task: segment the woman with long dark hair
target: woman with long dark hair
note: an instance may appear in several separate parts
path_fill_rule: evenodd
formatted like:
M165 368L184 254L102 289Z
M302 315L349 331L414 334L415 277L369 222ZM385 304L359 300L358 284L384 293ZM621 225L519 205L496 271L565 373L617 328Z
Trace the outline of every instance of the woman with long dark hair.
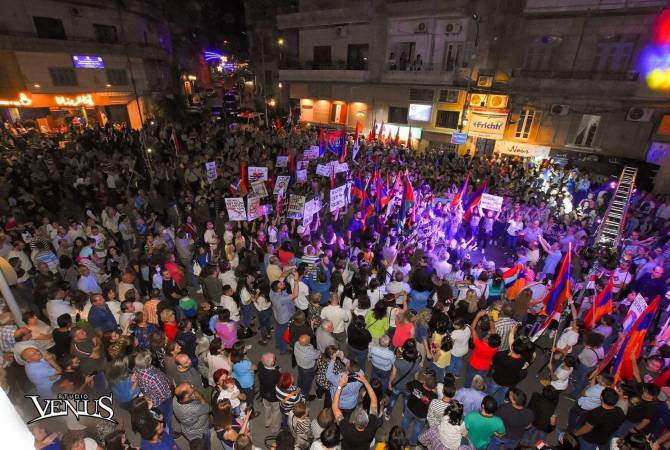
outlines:
M371 333L367 330L365 320L362 316L354 315L350 324L347 330L347 341L348 339L347 351L349 359L357 362L361 370L365 371L367 360L369 345L372 339Z

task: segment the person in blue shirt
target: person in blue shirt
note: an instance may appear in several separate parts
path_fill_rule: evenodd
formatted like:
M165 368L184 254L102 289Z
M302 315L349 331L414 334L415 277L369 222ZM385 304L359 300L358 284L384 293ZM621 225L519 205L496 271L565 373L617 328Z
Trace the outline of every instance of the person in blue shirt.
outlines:
M350 379L346 385L342 388L339 387L341 374L334 374L335 359L338 358L343 362L348 369L348 374L357 374L364 375L358 366L357 362L346 359L342 351L334 352L326 370L326 378L331 384L330 392L331 398L335 398L335 395L338 389L341 389L341 393L339 403L340 410L351 411L356 408L358 401L358 395L362 385L359 381Z
M284 333L288 326L288 323L295 311L295 301L299 292L297 276L294 276L294 285L290 295L286 290L285 281L281 278L275 281L271 284L270 299L274 316L276 322L275 331L275 339L281 354L288 353L288 345L283 338Z
M330 299L330 295L331 275L330 270L321 263L317 267L317 275L316 280L310 279L305 279L304 281L307 285L311 293L317 293L321 295L320 305L323 306L328 304Z
M118 325L113 314L107 305L104 297L100 294L96 294L91 297L91 302L92 306L89 312L88 320L92 327L98 331L104 332L116 330Z
M166 431L164 421L156 419L150 413L145 413L137 419L138 430L141 437L141 450L180 450L180 448L177 444L172 436Z
M246 356L245 344L241 340L232 347L231 357L233 377L239 384L241 389L246 396L247 409L253 408L255 371L257 370L257 366L249 361Z

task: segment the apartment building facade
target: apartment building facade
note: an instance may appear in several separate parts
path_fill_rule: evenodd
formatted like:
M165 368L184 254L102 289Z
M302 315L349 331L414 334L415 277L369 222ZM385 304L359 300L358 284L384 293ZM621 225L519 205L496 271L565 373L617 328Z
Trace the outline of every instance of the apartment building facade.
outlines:
M667 149L666 130L670 121L665 115L670 109L667 93L651 89L640 63L653 38L666 2L662 0L571 0L559 2L549 0L445 1L419 0L413 1L373 0L366 2L301 0L298 12L277 16L278 30L295 35L298 59L281 64L278 77L290 90L290 97L300 100L302 121L353 128L358 121L367 129L383 120L394 137L399 126L401 140L406 140L411 126L414 149L437 145L457 145L462 152L501 152L523 155L558 156L592 153L614 157L646 160L649 153L662 156ZM662 157L652 156L660 165Z
M146 116L155 95L166 90L171 85L169 60L171 45L169 29L161 14L160 3L152 0L132 0L121 2L97 2L90 0L36 0L29 2L6 0L3 4L3 14L0 18L0 110L4 120L35 120L42 129L52 129L75 120L103 123L107 121L128 123L138 128Z

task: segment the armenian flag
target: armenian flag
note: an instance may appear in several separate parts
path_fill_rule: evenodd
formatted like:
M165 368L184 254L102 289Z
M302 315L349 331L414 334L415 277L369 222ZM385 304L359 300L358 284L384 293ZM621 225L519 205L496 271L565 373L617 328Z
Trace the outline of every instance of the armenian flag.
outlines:
M547 316L545 322L537 329L533 335L534 340L540 336L546 329L553 320L555 314L562 312L565 304L571 296L571 282L570 278L571 268L571 257L572 249L570 244L562 263L558 274L552 287L543 300L545 305L543 309L542 314Z
M246 175L247 173L244 160L240 164L240 191L242 194L246 194L248 190L247 188L246 181Z
M612 374L614 377L615 383L622 378L624 365L629 361L632 355L638 356L642 350L644 340L647 333L651 328L656 314L660 304L660 296L657 296L651 304L649 304L642 314L638 317L622 343L620 348L614 360L612 368Z
M323 128L321 128L319 134L319 157L323 157L325 153L326 145L325 136Z
M613 309L613 277L610 277L608 283L598 295L584 317L585 328L590 329L594 328L598 321L603 315L612 313Z
M331 152L340 157L343 152L343 150L346 140L347 135L345 130L341 129L342 130L329 131L326 135L326 141L327 147Z
M523 265L521 264L516 264L512 267L505 271L502 275L505 287L509 287L522 275Z
M401 204L400 219L403 220L406 218L408 210L412 208L412 214L409 219L409 223L415 223L415 210L411 207L415 204L415 196L413 188L407 173L405 175L403 196L403 200Z
M468 172L464 181L463 184L459 190L454 196L451 203L451 207L454 208L462 201L467 190L469 179L470 173Z
M486 191L487 187L487 181L484 181L479 187L477 191L472 195L470 197L466 203L465 208L463 219L468 221L472 212L477 206L481 202L482 194Z

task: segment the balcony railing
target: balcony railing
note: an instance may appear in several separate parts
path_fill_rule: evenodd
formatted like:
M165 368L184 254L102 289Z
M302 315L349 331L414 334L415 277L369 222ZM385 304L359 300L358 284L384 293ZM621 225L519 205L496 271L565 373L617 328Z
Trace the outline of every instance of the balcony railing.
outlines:
M596 80L615 81L638 81L640 73L635 71L619 72L607 72L585 71L537 71L521 69L515 69L513 72L513 77L518 78L531 78L554 79Z
M341 61L336 61L321 62L309 61L281 61L278 67L282 70L349 70L368 71L368 66L367 61L361 61L351 62Z

